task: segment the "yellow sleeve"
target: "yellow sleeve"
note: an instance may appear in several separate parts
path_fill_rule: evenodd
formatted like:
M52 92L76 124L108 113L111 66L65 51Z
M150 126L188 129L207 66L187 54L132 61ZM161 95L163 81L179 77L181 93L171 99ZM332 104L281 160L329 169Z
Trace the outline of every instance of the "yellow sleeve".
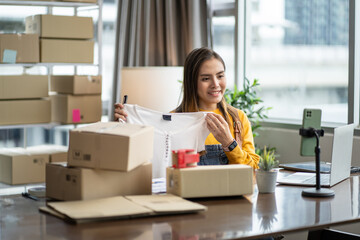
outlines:
M260 157L255 153L255 149L253 136L251 128L251 124L246 115L243 111L239 110L238 112L240 120L242 124L242 134L241 132L242 138L242 147L238 146L230 152L225 152L226 155L229 161L229 164L244 164L249 165L255 169L258 169L258 165Z

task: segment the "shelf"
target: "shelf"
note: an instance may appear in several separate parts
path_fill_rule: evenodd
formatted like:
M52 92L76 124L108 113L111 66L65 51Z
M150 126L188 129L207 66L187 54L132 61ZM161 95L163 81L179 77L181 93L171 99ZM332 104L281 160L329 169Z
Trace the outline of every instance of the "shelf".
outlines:
M52 128L58 126L62 126L62 124L58 123L39 123L35 124L24 124L4 125L0 125L0 130L3 129L11 129L24 128L35 127Z
M80 7L97 6L98 4L99 3L94 3L74 2L67 2L47 1L34 1L8 0L0 1L0 5L14 5L33 6L45 6L64 7Z
M94 66L99 67L99 64L85 63L2 63L1 62L0 67L6 67L10 66L11 67L15 66L20 67L44 67L63 66Z
M49 123L45 123L29 124L23 124L5 125L0 125L0 130L3 129L9 129L26 128L35 127L52 128L56 127L60 128L60 127L68 129L71 129L83 126L85 126L93 123L84 123L74 124L72 123L68 124L64 124L57 122L53 122ZM108 122L109 120L107 115L102 115L100 122Z

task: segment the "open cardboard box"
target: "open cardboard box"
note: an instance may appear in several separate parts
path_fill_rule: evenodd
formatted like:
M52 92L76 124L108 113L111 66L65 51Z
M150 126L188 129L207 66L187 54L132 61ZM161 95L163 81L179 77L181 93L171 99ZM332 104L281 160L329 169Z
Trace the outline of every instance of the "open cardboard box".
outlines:
M74 129L70 131L69 152L68 160L69 166L85 167L106 170L129 171L142 164L151 160L153 156L153 150L154 128L151 126L138 125L132 124L125 124L117 122L99 122L87 126Z

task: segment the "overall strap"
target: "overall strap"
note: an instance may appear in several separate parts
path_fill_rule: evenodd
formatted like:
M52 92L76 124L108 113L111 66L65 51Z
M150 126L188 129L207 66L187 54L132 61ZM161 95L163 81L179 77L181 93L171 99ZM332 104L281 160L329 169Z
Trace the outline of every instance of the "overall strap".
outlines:
M241 122L239 121L235 121L233 125L234 125L234 131L235 139L237 142L240 148L242 148L241 132Z

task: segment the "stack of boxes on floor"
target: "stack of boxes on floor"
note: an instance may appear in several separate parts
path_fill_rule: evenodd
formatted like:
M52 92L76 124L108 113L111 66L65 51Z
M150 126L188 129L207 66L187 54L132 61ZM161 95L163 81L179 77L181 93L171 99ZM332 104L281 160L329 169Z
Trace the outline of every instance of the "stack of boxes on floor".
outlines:
M153 145L154 131L153 127L147 126L127 124L123 124L116 122L99 122L84 127L80 127L70 131L70 136L68 156L68 164L56 163L58 164L47 164L46 171L46 197L59 200L85 200L123 195L136 195L151 194L152 190L152 165L150 162L153 156Z

